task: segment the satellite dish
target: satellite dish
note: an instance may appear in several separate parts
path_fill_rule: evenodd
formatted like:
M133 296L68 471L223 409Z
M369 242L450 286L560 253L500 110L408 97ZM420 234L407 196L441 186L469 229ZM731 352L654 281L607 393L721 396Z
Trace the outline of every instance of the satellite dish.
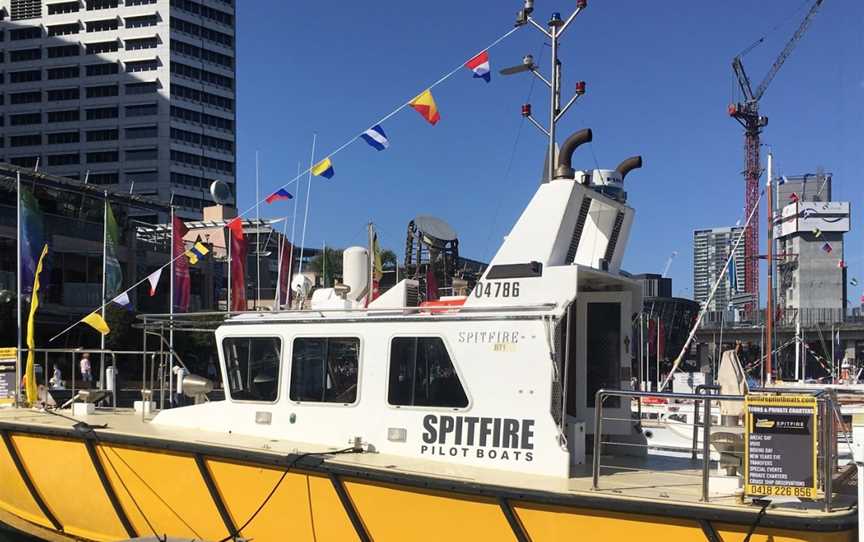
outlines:
M232 197L230 189L224 181L214 180L210 185L210 192L215 203L222 205L230 203Z
M457 239L457 235L454 229L444 221L438 218L430 216L417 216L414 220L415 227L420 231L424 238L424 241L433 246L441 246L449 242Z

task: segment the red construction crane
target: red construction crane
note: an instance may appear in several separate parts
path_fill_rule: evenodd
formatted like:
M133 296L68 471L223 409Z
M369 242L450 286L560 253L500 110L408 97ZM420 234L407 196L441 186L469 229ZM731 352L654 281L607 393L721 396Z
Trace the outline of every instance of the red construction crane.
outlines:
M759 198L760 158L760 132L768 124L768 117L759 115L759 102L770 84L809 26L814 16L824 0L816 0L794 34L773 64L754 93L751 88L750 81L744 70L741 57L766 39L763 37L734 58L732 62L732 67L744 99L743 102L728 105L728 113L744 127L745 133L745 217L749 216L758 203ZM757 218L751 221L745 234L745 273L744 280L745 292L751 294L755 301L746 308L748 313L758 307L759 291L759 223L757 210Z

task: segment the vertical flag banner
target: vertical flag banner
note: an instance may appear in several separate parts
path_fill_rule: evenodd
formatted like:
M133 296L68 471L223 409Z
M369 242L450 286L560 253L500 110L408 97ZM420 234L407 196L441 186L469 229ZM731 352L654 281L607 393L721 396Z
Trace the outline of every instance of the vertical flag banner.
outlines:
M189 307L191 281L189 273L189 262L187 258L181 257L186 253L185 246L184 236L188 233L188 229L180 218L175 216L173 219L172 236L172 257L174 260L174 296L173 303L175 312L187 312Z
M361 134L361 138L368 144L377 150L380 151L384 150L389 147L389 140L380 125L376 125Z
M122 276L122 269L117 256L120 238L120 230L110 204L106 201L106 236L105 240L106 246L106 260L105 264L106 274L106 296L112 296L121 291L123 279Z
M31 293L40 251L44 243L44 231L42 214L39 208L38 203L30 190L21 186L21 224L19 225L21 237L21 247L22 277L21 281L23 293Z
M410 101L409 105L413 108L428 122L434 126L440 119L440 115L438 109L431 91L428 89Z
M332 163L329 157L328 157L314 165L311 172L314 176L318 176L323 177L329 179L333 177L335 173Z
M243 311L247 310L246 292L246 281L245 277L247 258L247 242L244 235L242 222L239 218L235 218L228 223L228 227L230 231L230 250L231 258L230 262L231 280L231 290L232 298L230 302L231 311Z
M279 275L279 304L291 303L291 297L290 287L293 270L293 245L283 237L281 241L282 245L282 252Z
M465 67L471 70L474 78L483 78L488 84L491 80L491 75L488 51L483 51L465 63Z
M43 261L48 251L48 247L46 243L43 247L36 266L33 280L30 307L26 331L26 339L28 351L25 372L25 389L27 402L32 405L38 400L37 386L35 372L35 316L39 303L39 299L38 292L40 287L39 276L43 268Z
M734 260L730 263L728 276L730 292L737 293L738 291L738 286L737 273L735 264Z
M372 250L373 261L372 284L372 300L374 300L380 296L380 282L383 276L381 253L377 232L373 235Z

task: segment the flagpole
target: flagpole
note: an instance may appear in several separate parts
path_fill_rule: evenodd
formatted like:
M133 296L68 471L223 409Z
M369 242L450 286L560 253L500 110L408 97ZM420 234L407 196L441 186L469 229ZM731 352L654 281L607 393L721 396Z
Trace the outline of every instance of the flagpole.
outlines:
M301 238L301 248L298 274L302 274L305 239L307 221L311 188L312 175L312 171L315 161L315 149L317 141L317 133L313 133L313 137L312 150L311 154L306 196L304 220Z
M297 197L293 198L295 199L292 221L291 248L289 267L289 280L290 282L290 277L293 272L293 262L294 250L295 236L297 212L297 208L300 194L298 189ZM292 296L292 291L291 290L292 286L289 281L288 290L288 300L290 303ZM301 176L301 164L298 160L297 169L297 176ZM298 188L302 186L298 182Z
M275 286L275 300L273 310L278 311L279 309L281 293L281 285L282 263L284 248L284 231L283 236L278 242L277 255L277 274ZM283 230L287 226L283 223ZM287 218L285 223L287 224Z
M16 407L21 405L20 389L21 379L21 365L22 343L21 339L22 325L21 313L22 297L22 266L21 251L22 247L21 238L21 178L19 170L16 177L16 192L17 198L16 202L17 208L16 229L17 261L16 284L17 294L16 298L17 322L17 341L14 394L15 403Z
M103 193L104 197L103 214L103 253L102 282L101 297L102 301L101 316L104 322L106 317L107 278L107 253L108 231L108 191L104 189ZM100 389L105 389L104 374L104 364L105 358L104 354L105 346L105 335L100 332L100 348L102 351L100 354L100 373L99 375Z
M373 230L373 222L370 220L367 226L368 246L369 246L368 259L368 283L366 297L366 305L368 306L372 299L372 292L374 276L374 261Z
M257 311L260 307L261 288L260 285L260 229L260 195L259 191L260 187L259 176L259 153L256 149L255 159L256 177L256 203L255 207L256 217L256 299L255 307Z
M170 390L173 364L174 338L174 324L173 320L174 312L175 265L174 248L174 236L176 232L174 227L175 217L175 208L173 205L173 193L172 191L170 210L171 236L169 245L170 247L169 256L170 260L169 295L169 319L170 323L169 332L169 369L168 373L169 383L169 404L173 404L173 395Z

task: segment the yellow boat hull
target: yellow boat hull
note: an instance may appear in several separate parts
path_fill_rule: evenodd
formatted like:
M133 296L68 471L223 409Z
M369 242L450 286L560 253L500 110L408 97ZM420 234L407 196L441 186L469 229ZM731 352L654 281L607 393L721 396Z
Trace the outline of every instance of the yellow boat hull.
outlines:
M524 492L494 486L403 475L331 465L316 456L279 457L207 446L154 440L139 442L113 435L97 438L93 432L48 431L0 426L0 522L47 540L124 540L140 536L167 535L174 538L217 541L235 536L258 541L375 541L508 540L542 542L581 540L638 540L642 542L689 540L743 541L755 513L712 512L708 509L619 499ZM797 521L765 515L751 542L851 542L858 539L854 512L824 520Z

